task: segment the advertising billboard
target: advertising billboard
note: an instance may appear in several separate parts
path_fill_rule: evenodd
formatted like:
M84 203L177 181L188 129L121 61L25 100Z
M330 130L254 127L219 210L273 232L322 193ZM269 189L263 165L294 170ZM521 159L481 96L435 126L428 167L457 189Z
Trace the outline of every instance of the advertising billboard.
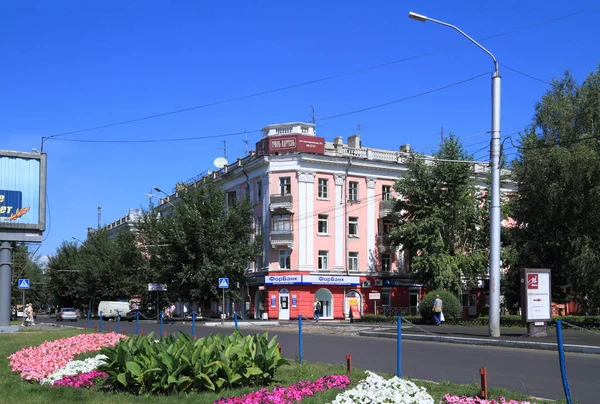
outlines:
M275 153L286 152L305 152L317 154L324 154L325 150L325 139L320 137L295 134L280 136L272 136L263 139L256 144L256 151L258 156Z
M551 321L551 294L550 269L523 269L521 272L521 290L522 314L526 322L538 322Z
M0 241L41 242L42 234L45 229L46 209L46 154L11 151L0 151Z

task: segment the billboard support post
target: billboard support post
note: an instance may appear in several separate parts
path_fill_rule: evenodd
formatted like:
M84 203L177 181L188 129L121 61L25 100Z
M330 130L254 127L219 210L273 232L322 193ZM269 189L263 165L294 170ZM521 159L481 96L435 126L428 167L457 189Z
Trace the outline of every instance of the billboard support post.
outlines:
M0 327L6 327L10 326L10 318L11 312L10 308L11 298L11 286L12 264L12 248L10 243L6 242L2 242L0 248Z

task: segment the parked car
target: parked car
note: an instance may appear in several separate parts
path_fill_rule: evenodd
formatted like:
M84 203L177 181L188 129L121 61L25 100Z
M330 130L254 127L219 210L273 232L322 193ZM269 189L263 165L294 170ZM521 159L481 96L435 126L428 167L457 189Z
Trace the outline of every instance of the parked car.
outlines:
M79 316L78 310L74 308L60 308L57 314L56 321L63 321L68 320L73 321L77 321Z

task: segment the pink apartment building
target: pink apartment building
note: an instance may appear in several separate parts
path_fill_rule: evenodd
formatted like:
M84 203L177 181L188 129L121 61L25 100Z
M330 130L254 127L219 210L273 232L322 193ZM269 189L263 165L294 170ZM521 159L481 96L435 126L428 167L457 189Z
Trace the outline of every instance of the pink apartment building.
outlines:
M256 151L216 172L207 172L189 181L191 183L205 176L219 177L227 194L227 203L231 204L248 193L255 205L254 218L256 233L263 236L263 256L248 267L245 309L250 318L289 320L301 316L312 318L315 297L321 302L321 319L349 319L352 305L362 314L382 311L388 314L398 314L402 311L417 314L423 292L420 286L411 281L402 248L392 248L384 241L391 224L390 217L396 197L393 186L406 169L405 160L409 155L409 145L401 145L397 151L363 147L358 135L351 136L345 144L339 136L332 143L316 136L314 124L295 122L268 126L263 129L263 139L256 144ZM464 296L465 314L477 314L477 306L485 303L485 280L479 285L470 285ZM486 168L482 165L475 170L483 175ZM176 191L169 200L177 198Z

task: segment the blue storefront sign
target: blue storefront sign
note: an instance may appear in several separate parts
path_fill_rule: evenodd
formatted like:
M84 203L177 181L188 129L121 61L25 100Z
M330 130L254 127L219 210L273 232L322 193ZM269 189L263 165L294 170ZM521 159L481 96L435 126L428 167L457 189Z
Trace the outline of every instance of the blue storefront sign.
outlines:
M360 277L356 276L329 276L307 275L302 275L302 284L323 285L328 285L351 286L355 286L359 285Z
M285 285L294 284L302 284L302 275L282 275L278 276L265 276L265 285L272 285L287 284Z

